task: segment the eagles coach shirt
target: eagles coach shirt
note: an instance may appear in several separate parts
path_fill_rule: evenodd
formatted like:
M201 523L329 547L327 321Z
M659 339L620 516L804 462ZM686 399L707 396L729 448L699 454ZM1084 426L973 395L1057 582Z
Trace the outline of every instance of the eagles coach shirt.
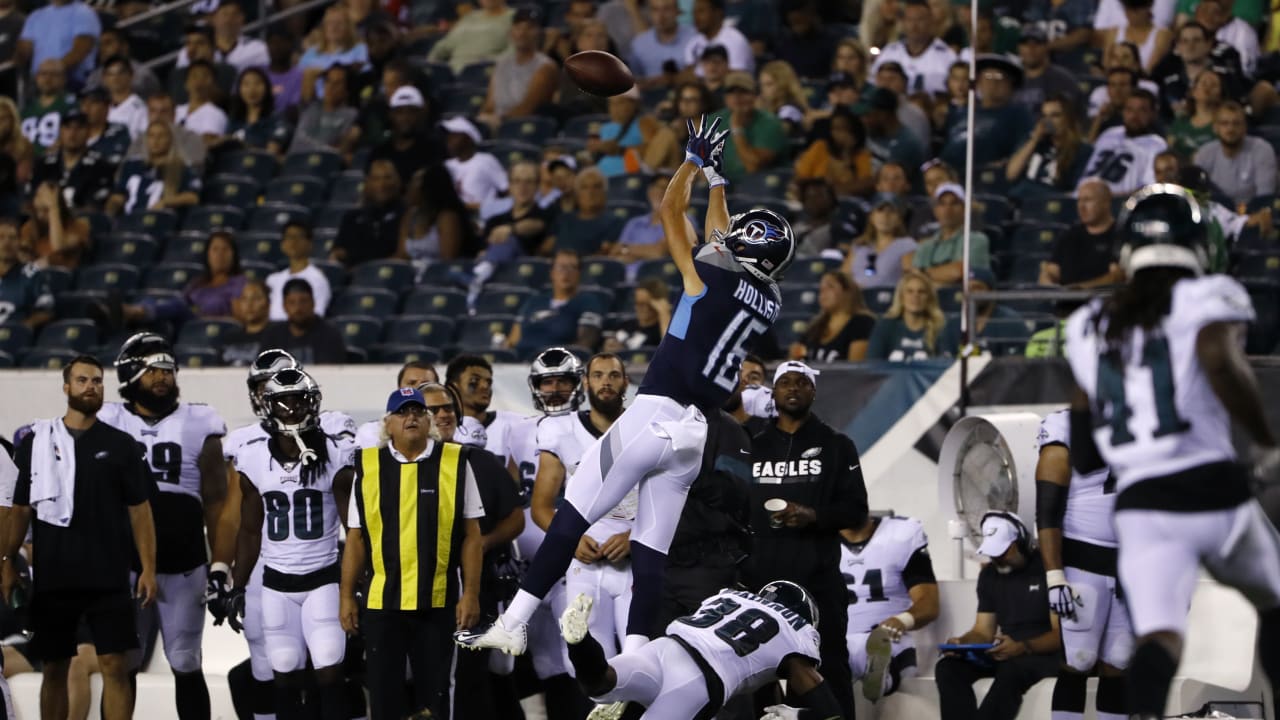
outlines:
M32 575L37 592L56 590L127 590L135 554L128 508L149 501L152 487L138 445L130 436L102 421L98 421L82 433L73 433L76 475L74 482L74 509L69 527L58 527L33 518L33 543L39 558L39 571ZM30 505L32 447L35 434L31 432L18 446L16 461L19 472L14 498L15 506Z

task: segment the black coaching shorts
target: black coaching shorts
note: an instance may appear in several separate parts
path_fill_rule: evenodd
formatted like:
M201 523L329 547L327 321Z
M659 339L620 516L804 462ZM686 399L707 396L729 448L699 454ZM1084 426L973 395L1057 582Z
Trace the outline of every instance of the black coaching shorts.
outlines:
M75 657L77 644L86 640L82 637L78 638L77 629L84 621L98 655L121 653L138 648L134 603L127 588L116 591L54 591L37 593L32 597L31 616L33 635L31 644L34 656L42 661L55 661Z

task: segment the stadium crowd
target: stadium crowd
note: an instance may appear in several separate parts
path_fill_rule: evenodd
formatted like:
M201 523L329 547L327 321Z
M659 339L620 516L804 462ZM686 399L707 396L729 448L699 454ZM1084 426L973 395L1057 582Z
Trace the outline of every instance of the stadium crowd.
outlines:
M1192 184L1214 210L1216 266L1246 280L1261 314L1249 350L1269 354L1278 340L1280 260L1272 224L1280 114L1273 111L1280 70L1263 11L1249 2L1103 3L996 0L981 3L977 29L963 6L933 2L833 2L580 0L509 7L506 2L337 3L244 33L259 6L228 0L132 23L145 4L54 2L44 7L0 6L0 61L12 61L7 86L21 74L24 102L0 101L0 365L55 368L79 351L110 359L128 334L145 328L174 339L184 365L246 364L258 347L283 346L310 362L402 361L480 351L494 361L526 360L549 343L625 351L630 362L644 362L667 321L679 287L657 216L657 204L686 139L686 119L713 112L733 130L724 155L732 210L761 205L787 214L796 227L801 257L784 282L784 318L758 350L762 356L831 362L955 356L958 350L969 52L978 52L971 281L974 288L1107 286L1118 279L1111 225L1126 193L1158 178ZM1052 302L1020 300L979 305L973 334L978 347L1000 354L1053 355L1060 312ZM625 58L638 80L633 90L607 100L581 93L559 67L568 54L605 49ZM152 59L178 49L172 66Z

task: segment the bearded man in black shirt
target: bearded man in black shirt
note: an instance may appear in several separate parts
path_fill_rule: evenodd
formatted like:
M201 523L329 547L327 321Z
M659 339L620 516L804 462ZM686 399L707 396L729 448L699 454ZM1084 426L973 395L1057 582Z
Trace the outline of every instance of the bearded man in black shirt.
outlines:
M99 660L104 683L102 713L105 720L121 720L132 716L134 701L127 651L139 647L129 578L136 550L141 569L136 590L145 608L157 599L155 530L150 507L151 483L137 444L128 434L96 420L103 403L103 368L92 356L79 356L62 369L68 410L63 417L39 422L18 447L16 462L19 471L7 535L0 543L0 593L7 604L11 600L16 578L14 560L34 516L33 553L39 558L30 605L35 659L42 660L41 717L66 717L68 712L67 677L71 659L76 655L76 632L81 620L86 620ZM70 469L73 479L59 476Z

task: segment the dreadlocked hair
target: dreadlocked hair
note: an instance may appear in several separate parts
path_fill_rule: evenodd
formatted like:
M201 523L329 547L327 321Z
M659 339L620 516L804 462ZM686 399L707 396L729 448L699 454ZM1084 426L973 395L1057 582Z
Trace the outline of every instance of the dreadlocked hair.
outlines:
M304 487L309 487L318 483L329 464L328 437L321 429L317 427L298 434L308 451L315 454L315 459L310 462L303 462L299 474L299 482ZM285 433L271 432L269 438L269 448L273 456L278 458L286 456L279 444L280 437ZM301 456L297 460L303 460Z
M1189 269L1174 267L1151 267L1140 270L1134 274L1129 283L1123 286L1105 302L1099 314L1094 317L1095 329L1103 333L1108 347L1113 350L1122 349L1128 336L1135 327L1148 331L1156 327L1170 312L1174 285L1180 280L1194 275ZM1105 318L1105 328L1100 326Z

